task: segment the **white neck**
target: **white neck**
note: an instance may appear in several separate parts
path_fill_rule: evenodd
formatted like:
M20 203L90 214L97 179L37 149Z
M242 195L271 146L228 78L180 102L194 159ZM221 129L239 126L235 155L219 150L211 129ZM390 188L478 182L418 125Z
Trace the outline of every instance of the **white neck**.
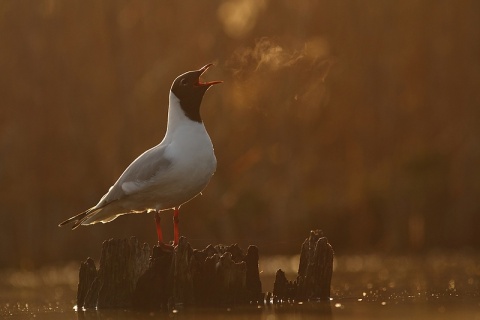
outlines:
M168 116L167 129L166 136L173 134L176 129L182 126L183 123L191 123L189 124L196 123L203 127L203 123L194 122L186 116L180 104L180 101L175 95L172 91L170 91L169 98L169 105Z
M169 100L168 120L167 125L167 134L174 131L174 129L178 127L182 122L189 120L182 109L180 104L180 100L176 97L174 93L170 91Z

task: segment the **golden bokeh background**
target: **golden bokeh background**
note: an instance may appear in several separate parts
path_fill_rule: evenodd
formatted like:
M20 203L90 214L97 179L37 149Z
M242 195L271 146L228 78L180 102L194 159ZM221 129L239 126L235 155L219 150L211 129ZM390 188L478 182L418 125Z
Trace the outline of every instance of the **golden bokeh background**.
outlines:
M225 81L208 91L203 101L202 116L214 144L218 161L217 172L202 196L181 207L181 231L196 248L212 243L258 244L261 254L294 254L310 229L322 228L338 254L361 252L419 252L479 247L480 203L480 2L427 0L309 1L238 0L220 1L82 1L78 0L0 1L0 266L31 267L99 255L102 240L134 235L153 244L156 236L151 214L121 217L109 224L82 227L74 231L56 226L61 221L94 205L136 156L161 141L166 125L169 85L178 74L215 62L204 78ZM166 238L172 238L171 213L165 212L163 221Z

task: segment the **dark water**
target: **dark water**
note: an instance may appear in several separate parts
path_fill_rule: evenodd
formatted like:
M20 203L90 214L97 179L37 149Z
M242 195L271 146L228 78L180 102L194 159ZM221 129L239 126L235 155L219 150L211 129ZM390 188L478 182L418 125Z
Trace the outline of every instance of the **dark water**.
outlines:
M284 303L279 305L245 306L233 308L205 309L186 309L167 312L145 313L121 310L83 311L74 311L78 265L72 264L66 266L46 268L34 272L6 270L0 272L0 318L11 319L264 319L268 320L283 319L474 319L480 320L480 256L473 254L446 255L442 254L430 254L419 257L384 257L377 255L336 257L332 285L332 300L326 302ZM272 287L274 269L280 266L293 278L298 261L298 257L273 257L259 261L264 291L270 291Z

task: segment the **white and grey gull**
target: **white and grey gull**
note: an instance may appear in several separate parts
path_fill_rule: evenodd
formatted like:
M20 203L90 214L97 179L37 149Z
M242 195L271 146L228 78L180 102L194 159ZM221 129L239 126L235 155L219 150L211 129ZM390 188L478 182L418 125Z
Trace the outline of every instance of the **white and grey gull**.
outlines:
M174 209L174 245L178 244L179 237L178 218L180 206L200 194L209 182L216 169L216 160L212 143L200 115L200 107L204 94L212 86L223 81L201 82L200 77L212 64L208 64L198 70L186 72L175 79L170 90L167 129L163 140L157 145L143 153L132 162L108 191L95 206L60 223L59 226L73 223L72 230L81 225L86 225L109 222L121 215L154 211L158 239L159 243L164 244L160 221L160 214L162 210Z

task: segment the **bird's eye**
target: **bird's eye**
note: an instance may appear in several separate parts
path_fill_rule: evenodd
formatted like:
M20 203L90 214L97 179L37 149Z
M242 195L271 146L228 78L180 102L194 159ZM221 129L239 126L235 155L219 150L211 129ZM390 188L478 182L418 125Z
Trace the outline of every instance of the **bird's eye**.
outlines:
M186 86L187 85L187 81L184 77L183 79L181 79L180 83L182 86Z

